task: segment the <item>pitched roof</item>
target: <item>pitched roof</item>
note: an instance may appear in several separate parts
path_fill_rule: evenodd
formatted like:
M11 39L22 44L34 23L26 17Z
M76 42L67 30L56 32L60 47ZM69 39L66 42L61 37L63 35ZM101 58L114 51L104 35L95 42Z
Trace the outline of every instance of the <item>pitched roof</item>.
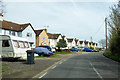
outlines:
M65 38L64 34L62 37L63 38Z
M83 42L83 41L79 41L81 45Z
M49 39L56 39L62 34L57 34L47 33Z
M76 45L79 40L77 39L75 39Z
M36 36L39 36L40 34L44 29L40 29L42 30L34 30L36 34Z
M84 43L87 44L88 44L88 41L85 40Z
M69 42L72 42L73 41L72 37L71 39L67 38L68 43Z
M2 22L2 27L0 28L4 29L17 31L22 31L27 27L30 25L32 28L34 30L31 24L29 23L23 24L19 24L8 21L4 20Z

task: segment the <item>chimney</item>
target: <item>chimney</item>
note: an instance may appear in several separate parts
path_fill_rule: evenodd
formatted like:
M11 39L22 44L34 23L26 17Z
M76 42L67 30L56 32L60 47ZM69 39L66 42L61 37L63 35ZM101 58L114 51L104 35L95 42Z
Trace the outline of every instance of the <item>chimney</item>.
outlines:
M3 16L1 12L0 15L0 21L3 21Z
M47 33L47 29L44 29L46 33Z

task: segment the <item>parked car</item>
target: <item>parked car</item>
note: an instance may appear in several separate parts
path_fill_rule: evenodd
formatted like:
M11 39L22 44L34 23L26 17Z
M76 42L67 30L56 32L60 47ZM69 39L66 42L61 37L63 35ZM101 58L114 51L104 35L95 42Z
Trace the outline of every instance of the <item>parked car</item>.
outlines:
M56 51L54 47L52 47L51 50L53 52L55 52Z
M51 47L46 45L42 45L38 47L43 47L49 49L47 50L52 51Z
M34 52L40 56L43 56L41 55L45 56L45 55L49 56L55 54L53 52L48 50L47 48L43 47L37 47L32 50L36 51Z
M88 48L84 48L84 51L89 52L91 52L94 51Z
M70 51L78 51L76 52L80 51L76 48L71 48Z
M93 52L99 52L99 49L93 49Z

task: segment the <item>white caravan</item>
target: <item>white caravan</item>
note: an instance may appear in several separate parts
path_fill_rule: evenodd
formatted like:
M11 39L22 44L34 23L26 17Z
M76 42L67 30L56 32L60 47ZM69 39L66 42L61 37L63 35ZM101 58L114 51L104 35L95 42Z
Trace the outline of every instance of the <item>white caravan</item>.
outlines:
M31 50L29 43L27 39L13 36L5 35L0 35L0 46L1 44L0 49L0 54L2 58L19 58L26 59L27 57L27 53L26 52L27 50Z

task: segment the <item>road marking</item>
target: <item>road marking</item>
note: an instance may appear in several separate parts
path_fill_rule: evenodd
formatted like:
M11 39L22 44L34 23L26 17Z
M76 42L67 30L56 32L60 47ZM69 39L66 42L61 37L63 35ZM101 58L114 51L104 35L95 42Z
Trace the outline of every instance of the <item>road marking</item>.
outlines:
M40 78L44 77L47 73L48 72L44 73L42 76L38 77Z
M100 74L95 68L91 62L89 62L90 64L93 68L93 69L96 73L101 79L102 80L104 80L102 76Z
M52 67L54 68L50 68L52 69L56 68L56 66Z
M62 62L58 63L60 64L64 63Z

